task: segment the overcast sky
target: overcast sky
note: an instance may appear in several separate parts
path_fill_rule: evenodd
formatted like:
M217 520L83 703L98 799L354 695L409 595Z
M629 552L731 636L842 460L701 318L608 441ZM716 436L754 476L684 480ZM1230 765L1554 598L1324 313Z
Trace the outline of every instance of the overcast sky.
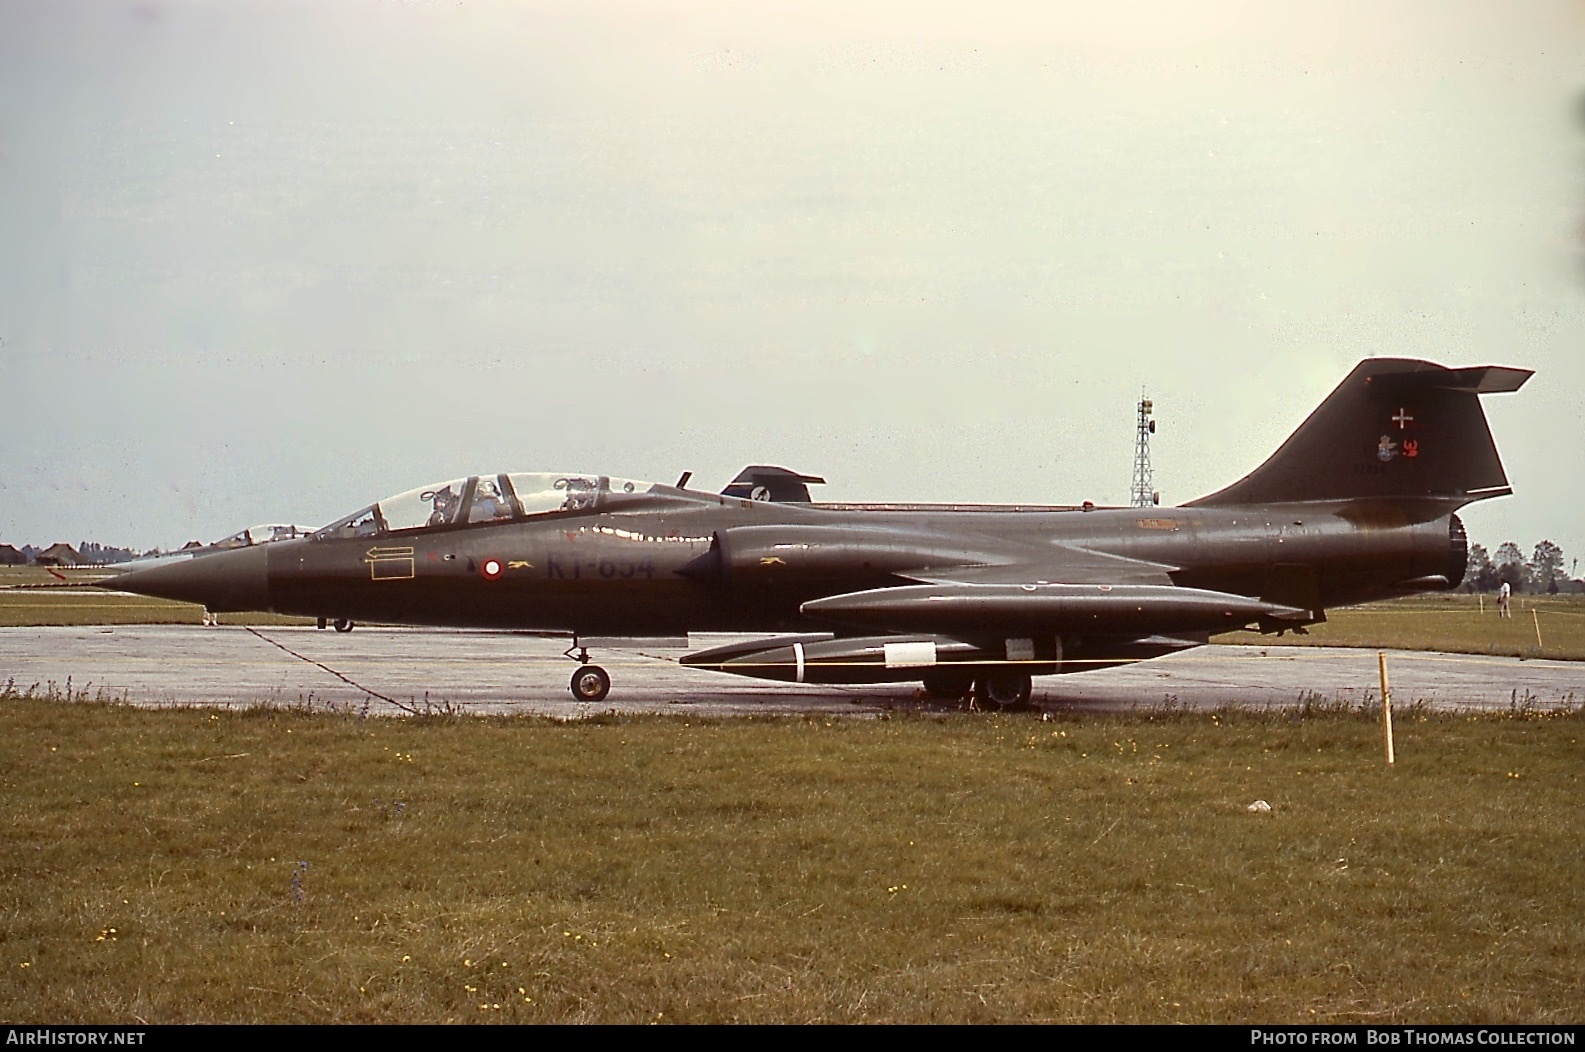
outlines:
M1228 484L1261 461L1362 356L1392 355L1537 369L1525 391L1486 402L1517 495L1467 509L1476 542L1553 540L1585 556L1585 250L1585 7L1568 2L1238 3L859 3L99 2L0 2L0 542L171 546L277 520L318 525L394 491L482 470L581 470L720 488L745 463L773 463L827 476L824 499L1128 502L1136 399L1146 387L1158 410L1153 463L1164 503L1179 503Z

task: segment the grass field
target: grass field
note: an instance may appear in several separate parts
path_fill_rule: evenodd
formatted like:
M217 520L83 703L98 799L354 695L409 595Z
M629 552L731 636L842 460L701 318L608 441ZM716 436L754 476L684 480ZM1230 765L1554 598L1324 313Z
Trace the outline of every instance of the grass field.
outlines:
M1511 619L1498 618L1494 596L1451 594L1415 598L1328 611L1328 622L1310 627L1309 635L1262 635L1252 632L1227 633L1216 638L1216 642L1386 648L1573 660L1585 660L1585 596L1514 596Z
M1397 768L1384 768L1374 719L1344 712L1059 718L942 716L883 720L455 719L374 720L287 712L154 711L23 698L0 696L0 783L7 803L0 845L0 1020L60 1022L299 1021L993 1021L1580 1022L1585 1009L1585 844L1580 836L1584 716L1416 716L1399 720Z

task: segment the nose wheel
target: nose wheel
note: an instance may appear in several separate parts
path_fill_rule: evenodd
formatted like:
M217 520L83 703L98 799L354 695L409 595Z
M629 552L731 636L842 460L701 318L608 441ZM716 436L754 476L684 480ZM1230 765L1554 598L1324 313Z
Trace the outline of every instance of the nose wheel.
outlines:
M575 700L583 703L598 702L604 699L609 693L611 681L607 672L599 666L591 663L588 649L575 636L571 647L563 655L576 661L580 664L571 677L570 690Z
M591 664L582 664L574 671L570 684L570 690L575 699L581 702L598 702L606 697L610 689L610 678L606 671L599 666Z

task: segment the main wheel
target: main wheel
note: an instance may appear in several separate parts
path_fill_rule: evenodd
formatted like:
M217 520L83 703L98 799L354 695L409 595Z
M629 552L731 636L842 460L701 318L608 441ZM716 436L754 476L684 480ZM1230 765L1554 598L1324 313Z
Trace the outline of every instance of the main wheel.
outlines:
M973 690L974 678L970 670L939 668L924 674L922 680L924 689L930 697L943 700L958 700L967 696Z
M586 664L580 666L573 674L570 685L571 692L575 699L581 702L598 702L606 697L610 688L610 678L604 669L596 665Z
M978 682L980 696L998 707L1006 709L1019 709L1027 706L1032 696L1032 677L1019 669L993 669Z
M333 626L336 632L344 633L352 631L355 623L349 619L339 618L334 621Z

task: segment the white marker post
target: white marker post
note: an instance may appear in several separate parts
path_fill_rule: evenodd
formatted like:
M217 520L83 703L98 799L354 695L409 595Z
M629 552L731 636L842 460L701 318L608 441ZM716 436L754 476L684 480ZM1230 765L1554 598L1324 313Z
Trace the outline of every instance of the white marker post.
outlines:
M1537 640L1538 651L1544 649L1541 633L1539 625L1538 611L1532 607L1532 612L1535 628L1535 632Z
M1386 763L1390 766L1394 764L1395 758L1390 699L1390 692L1386 660L1384 651L1378 651L1382 698L1382 721Z

